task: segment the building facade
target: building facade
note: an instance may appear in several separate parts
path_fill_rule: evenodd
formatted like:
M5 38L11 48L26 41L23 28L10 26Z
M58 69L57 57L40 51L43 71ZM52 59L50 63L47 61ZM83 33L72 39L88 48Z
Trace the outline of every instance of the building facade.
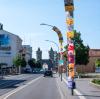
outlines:
M22 39L18 36L9 32L8 32L4 30L3 29L3 24L0 24L0 64L6 64L7 67L9 67L13 65L13 60L16 56L17 55L19 54L19 50L22 49Z
M49 58L52 62L54 67L54 52L52 48L51 48L49 52Z
M53 63L53 67L59 66L58 65L58 56L59 58L57 51L53 51L52 47L49 52L49 58L52 62Z
M97 59L100 59L100 49L90 49L89 54L89 63L86 65L76 65L76 68L77 72L81 72L86 73L91 72L95 72L96 66L95 68L95 63Z
M25 59L28 63L28 60L32 59L32 47L29 45L22 45L23 50L23 54L25 54Z

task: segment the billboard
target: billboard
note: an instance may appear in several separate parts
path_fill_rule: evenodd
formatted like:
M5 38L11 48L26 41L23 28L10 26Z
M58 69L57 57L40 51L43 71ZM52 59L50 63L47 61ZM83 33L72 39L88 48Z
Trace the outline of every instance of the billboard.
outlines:
M11 54L11 50L10 37L8 34L0 34L0 55L3 54Z

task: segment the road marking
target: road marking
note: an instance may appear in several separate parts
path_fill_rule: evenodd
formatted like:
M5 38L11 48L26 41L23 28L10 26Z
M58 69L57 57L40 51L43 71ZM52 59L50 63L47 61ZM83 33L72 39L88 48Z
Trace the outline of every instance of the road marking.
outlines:
M58 80L56 78L57 86L57 87L59 91L61 98L62 99L64 99L64 96L60 88L60 86Z
M7 79L4 81L6 82L1 83L0 86L4 84L5 84L6 84L4 87L2 88L5 88L9 86L10 85L9 84L7 84L5 83L8 83L8 81L6 81L7 80L9 80ZM24 75L20 75L20 77L22 76L22 78L20 78L18 79L17 75L16 78L17 76L17 80L20 80L26 78L26 74L23 78L23 76ZM11 81L9 82L11 86L11 84L12 84L16 83ZM9 79L10 80L15 80L13 79ZM11 78L10 76L9 78ZM13 77L13 76L12 75L12 77ZM28 76L27 77L28 79Z
M82 95L77 89L74 89L74 91L78 96L80 99L86 99L83 95L82 97L83 93ZM64 77L63 80L66 84L68 83L66 79Z
M35 82L41 78L42 76L39 77L29 82L24 85L13 90L1 96L0 95L0 99L6 99L10 96L21 90L31 84Z

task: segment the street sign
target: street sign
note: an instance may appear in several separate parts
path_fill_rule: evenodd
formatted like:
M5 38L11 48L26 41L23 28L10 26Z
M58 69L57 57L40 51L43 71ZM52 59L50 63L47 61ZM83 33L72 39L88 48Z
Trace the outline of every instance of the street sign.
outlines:
M62 65L64 64L64 61L63 60L59 60L59 64Z

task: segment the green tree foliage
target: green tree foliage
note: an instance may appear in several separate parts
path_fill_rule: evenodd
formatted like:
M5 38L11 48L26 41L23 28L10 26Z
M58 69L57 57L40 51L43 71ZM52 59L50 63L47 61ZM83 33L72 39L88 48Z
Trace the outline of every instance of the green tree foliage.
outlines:
M76 32L76 30L74 31L75 35L73 39L75 47L75 64L79 65L77 64L82 65L86 65L89 61L89 46L87 45L86 47L83 43L83 40L81 38L81 33L80 32ZM67 46L65 46L66 51L67 50Z
M19 55L17 56L13 59L13 64L18 67L19 66L21 65L21 57Z
M36 60L33 58L29 60L28 63L32 69L34 69L36 65Z
M98 67L100 67L100 59L97 59L95 62L95 66Z
M26 67L27 63L24 57L23 59L22 57L21 62L21 67Z
M13 64L18 67L18 66L25 67L27 63L26 62L25 58L20 59L22 58L20 57L19 55L15 57L13 61Z
M39 61L37 61L36 64L36 68L42 68L41 62Z

